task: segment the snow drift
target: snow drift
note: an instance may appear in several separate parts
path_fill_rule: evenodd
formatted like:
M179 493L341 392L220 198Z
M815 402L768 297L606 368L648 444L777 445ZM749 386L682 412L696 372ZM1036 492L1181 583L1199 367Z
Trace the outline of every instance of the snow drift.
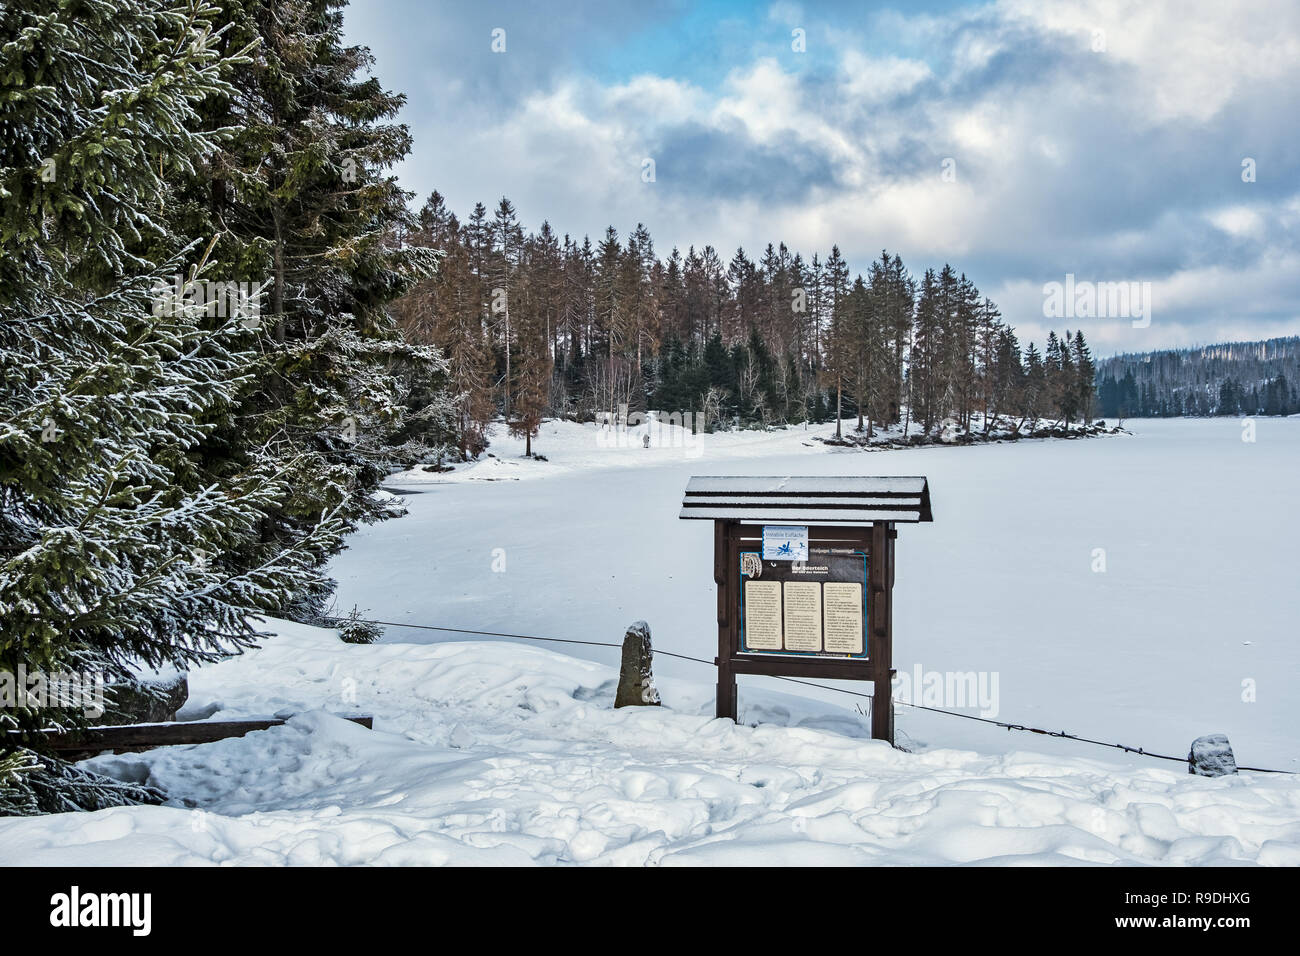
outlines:
M287 725L218 743L93 758L88 767L166 790L169 805L0 821L0 864L605 864L633 865L862 864L1300 864L1300 785L1291 777L1244 774L1211 779L1190 775L1177 764L1132 770L1100 761L1017 752L991 756L942 748L912 755L869 740L857 714L814 701L754 691L749 714L765 722L742 727L710 717L711 686L665 681L665 707L612 709L616 669L519 644L475 643L347 645L330 631L273 621L277 633L257 651L193 672L187 715L232 717L298 712ZM373 732L336 717L351 711L375 714Z

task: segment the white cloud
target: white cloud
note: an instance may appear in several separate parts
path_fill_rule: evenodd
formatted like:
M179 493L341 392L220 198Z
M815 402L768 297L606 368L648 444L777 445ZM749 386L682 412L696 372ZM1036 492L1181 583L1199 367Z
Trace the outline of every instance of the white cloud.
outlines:
M851 47L843 51L839 67L843 73L841 92L846 99L866 104L877 104L912 91L919 85L933 76L929 67L925 62L893 56L871 57Z
M1001 0L996 9L1009 21L1042 29L1092 51L1093 30L1103 30L1105 51L1094 55L1122 63L1130 90L1130 116L1154 125L1182 119L1205 123L1235 99L1275 82L1295 78L1300 45L1300 6L1285 0L1252 3L1245 7L1216 0L1071 0L1048 4L1037 0Z
M1255 209L1241 205L1237 205L1212 211L1208 215L1208 219L1220 230L1232 236L1240 238L1261 238L1264 231L1264 217Z

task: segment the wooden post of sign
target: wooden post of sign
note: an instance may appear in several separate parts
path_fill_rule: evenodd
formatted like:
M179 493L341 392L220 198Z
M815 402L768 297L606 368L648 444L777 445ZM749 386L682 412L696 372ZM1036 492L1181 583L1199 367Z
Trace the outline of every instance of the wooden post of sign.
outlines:
M718 718L727 717L735 721L737 717L737 691L735 675L731 665L733 653L733 597L740 583L732 580L733 575L738 578L738 570L729 559L732 549L734 523L718 519L715 523L714 568L714 577L717 589L718 656L715 662L718 670L715 713Z
M869 578L871 597L869 604L870 628L870 642L869 657L872 662L874 683L871 727L873 739L885 740L894 745L892 699L892 561L893 553L891 538L896 535L891 522L876 522L871 527L870 569Z

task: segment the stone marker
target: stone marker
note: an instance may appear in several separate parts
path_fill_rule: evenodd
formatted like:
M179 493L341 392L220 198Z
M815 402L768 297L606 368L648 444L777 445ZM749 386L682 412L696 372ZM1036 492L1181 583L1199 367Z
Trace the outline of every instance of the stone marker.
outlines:
M622 656L620 674L614 706L618 708L626 706L660 706L660 697L653 683L651 638L648 623L638 620L627 629L622 647Z
M1193 741L1188 759L1189 765L1189 773L1206 776L1216 776L1238 773L1235 759L1226 735L1221 733L1202 736Z

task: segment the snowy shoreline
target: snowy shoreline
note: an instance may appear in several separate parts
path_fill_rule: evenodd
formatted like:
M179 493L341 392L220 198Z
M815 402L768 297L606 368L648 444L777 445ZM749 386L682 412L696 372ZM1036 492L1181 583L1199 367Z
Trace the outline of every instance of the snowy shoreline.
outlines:
M843 419L839 439L835 434L835 422L697 433L673 421L653 417L633 425L582 423L559 419L546 419L532 445L541 457L525 458L523 441L511 435L502 421L490 429L491 446L477 459L447 466L420 466L390 474L384 483L390 492L404 485L442 484L469 481L517 480L604 468L639 467L703 460L761 457L797 453L807 448L829 452L906 450L1078 439L1132 434L1121 425L1074 425L1068 430L1043 419L1024 432L1000 422L985 435L981 427L968 433L946 427L927 435L917 425L877 427L872 437L856 432L856 419Z

